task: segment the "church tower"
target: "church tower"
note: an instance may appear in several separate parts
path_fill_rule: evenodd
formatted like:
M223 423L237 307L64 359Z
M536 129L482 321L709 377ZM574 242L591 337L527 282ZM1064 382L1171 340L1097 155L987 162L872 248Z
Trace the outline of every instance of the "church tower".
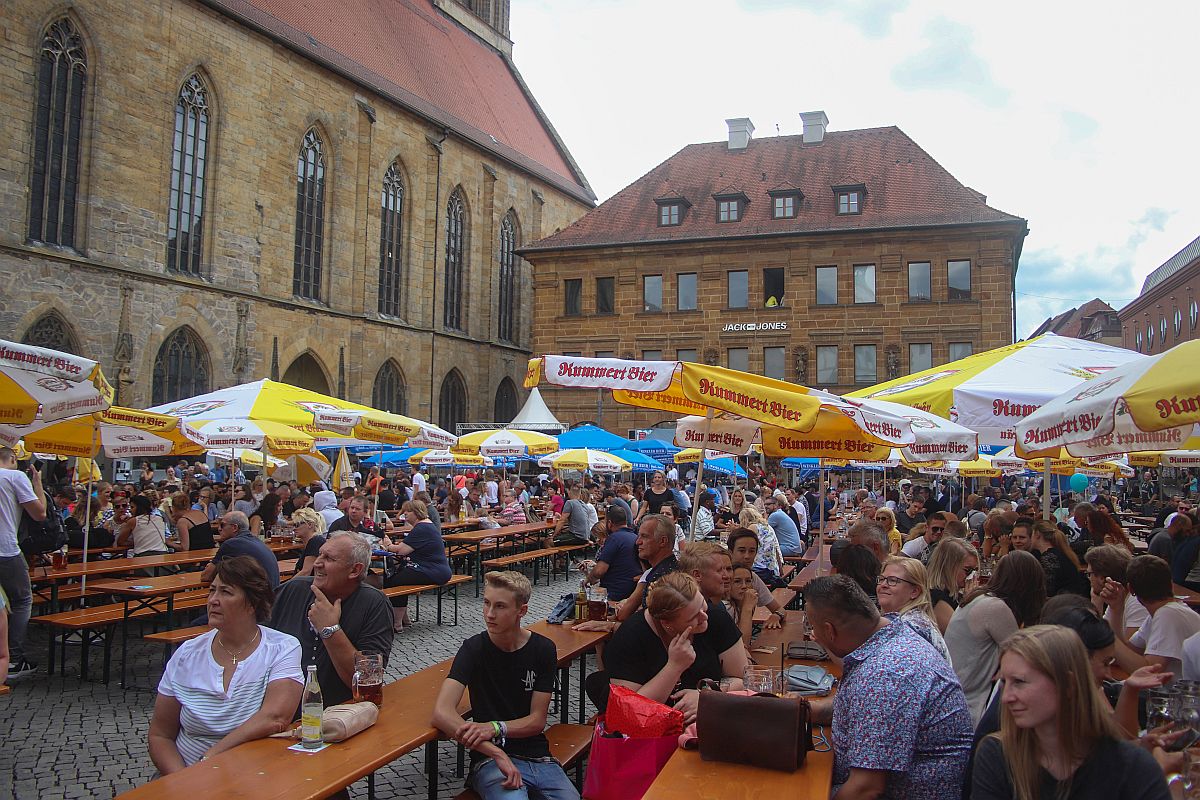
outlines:
M510 12L511 0L433 0L436 6L480 38L511 58L512 46L510 35Z

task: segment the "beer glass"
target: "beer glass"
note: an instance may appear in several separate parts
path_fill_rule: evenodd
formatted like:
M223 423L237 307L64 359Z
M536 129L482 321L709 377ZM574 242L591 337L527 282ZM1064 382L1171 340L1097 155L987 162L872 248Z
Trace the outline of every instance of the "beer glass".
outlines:
M354 664L355 670L352 680L353 695L355 702L371 702L382 708L383 698L383 685L384 677L382 654L364 654L356 651Z
M608 611L608 590L600 586L589 586L586 591L588 621L603 621L607 619Z

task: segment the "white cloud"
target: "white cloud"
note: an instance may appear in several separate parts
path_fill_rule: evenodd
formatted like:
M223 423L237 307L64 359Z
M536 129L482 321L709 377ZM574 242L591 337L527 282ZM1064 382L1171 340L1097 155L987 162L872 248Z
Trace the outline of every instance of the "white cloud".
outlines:
M1023 336L1050 314L1099 296L1118 308L1136 293L1146 275L1200 233L1200 205L1192 190L1200 175L1193 140L1200 114L1192 100L1192 34L1200 25L1200 4L1162 4L1135 8L1109 1L1092 4L1084 14L1073 4L1020 2L1005 4L837 0L655 0L516 0L511 11L516 63L601 198L608 197L690 142L722 140L728 117L750 116L760 137L800 131L799 111L825 109L834 130L897 124L964 183L988 195L990 205L1028 218L1030 227L1018 278L1018 333Z

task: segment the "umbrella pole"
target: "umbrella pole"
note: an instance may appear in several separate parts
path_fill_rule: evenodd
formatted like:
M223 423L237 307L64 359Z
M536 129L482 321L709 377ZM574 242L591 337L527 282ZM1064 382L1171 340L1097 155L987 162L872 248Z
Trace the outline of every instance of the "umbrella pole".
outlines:
M1050 507L1050 488L1051 466L1051 459L1048 457L1044 459L1043 466L1044 470L1043 475L1043 513L1042 511L1043 520L1049 520L1051 516ZM1062 502L1061 484L1059 485L1060 503Z
M710 434L713 411L711 407L707 409L703 439L698 466L695 491L693 495L689 537L689 542L694 541L698 522L697 515L700 493L702 485L705 459L708 440Z
M86 598L86 585L87 575L86 568L88 557L89 535L92 522L91 509L91 501L94 471L89 469L88 478L88 487L86 496L85 515L86 525L84 529L83 550L83 557L82 561L84 569L81 579L81 598ZM98 450L99 420L94 420L93 426L92 449L94 459Z

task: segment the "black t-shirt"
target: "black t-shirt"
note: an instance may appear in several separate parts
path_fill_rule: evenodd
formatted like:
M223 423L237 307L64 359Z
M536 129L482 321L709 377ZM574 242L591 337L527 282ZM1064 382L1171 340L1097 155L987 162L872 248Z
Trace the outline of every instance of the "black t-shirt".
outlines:
M931 604L934 608L940 602L945 602L953 609L958 609L958 604L957 599L944 589L938 589L930 588L930 596Z
M645 614L638 612L617 629L605 650L604 659L610 678L645 685L667 665L667 650L660 637L646 620ZM723 675L719 655L741 641L739 630L722 605L708 602L708 628L702 633L693 635L692 643L696 654L695 662L681 675L678 689L695 689L700 680L707 678L719 680Z
M221 543L213 559L214 563L224 559L239 556L249 556L255 559L263 567L272 586L277 588L280 583L277 557L265 544L247 530L230 538Z
M375 532L370 528L366 527L364 523L360 522L357 528L351 524L348 516L344 515L339 519L334 521L329 527L327 532L332 533L332 532L345 531L357 532L374 536Z
M308 620L308 612L314 598L311 588L314 578L298 577L286 582L277 593L268 626L296 637L302 645L302 670L315 663L325 706L347 702L352 696L351 688L343 683L321 639ZM369 654L381 654L386 667L394 637L392 626L394 619L390 602L378 589L364 584L342 601L339 625L356 650Z
M303 570L307 559L311 558L315 559L319 553L320 548L325 544L326 538L322 535L314 535L307 542L301 555L297 561L296 568L297 573Z
M492 642L488 633L482 632L464 641L455 657L448 677L466 686L469 691L473 719L478 722L507 721L527 716L531 712L533 692L553 693L555 685L557 662L557 649L551 640L537 633L531 633L529 641L515 652L504 652ZM510 756L533 759L549 757L547 737L540 733L524 738L508 738L502 749ZM472 761L481 760L484 756L472 750Z
M1067 800L1087 800L1091 798L1105 798L1109 800L1167 800L1171 797L1162 771L1150 753L1130 742L1103 739L1092 748L1087 758L1072 776ZM1015 796L1001 741L989 737L982 741L976 754L972 778L972 800L1009 800ZM1057 780L1044 769L1040 771L1036 795L1044 800L1054 800L1059 797Z
M665 504L674 502L674 495L669 488L665 488L662 493L657 493L651 490L647 490L644 494L644 500L648 505L648 513L656 514L660 512L661 508Z
M377 499L377 509L381 511L390 511L395 510L397 501L397 496L395 492L390 489L385 489L379 493Z

